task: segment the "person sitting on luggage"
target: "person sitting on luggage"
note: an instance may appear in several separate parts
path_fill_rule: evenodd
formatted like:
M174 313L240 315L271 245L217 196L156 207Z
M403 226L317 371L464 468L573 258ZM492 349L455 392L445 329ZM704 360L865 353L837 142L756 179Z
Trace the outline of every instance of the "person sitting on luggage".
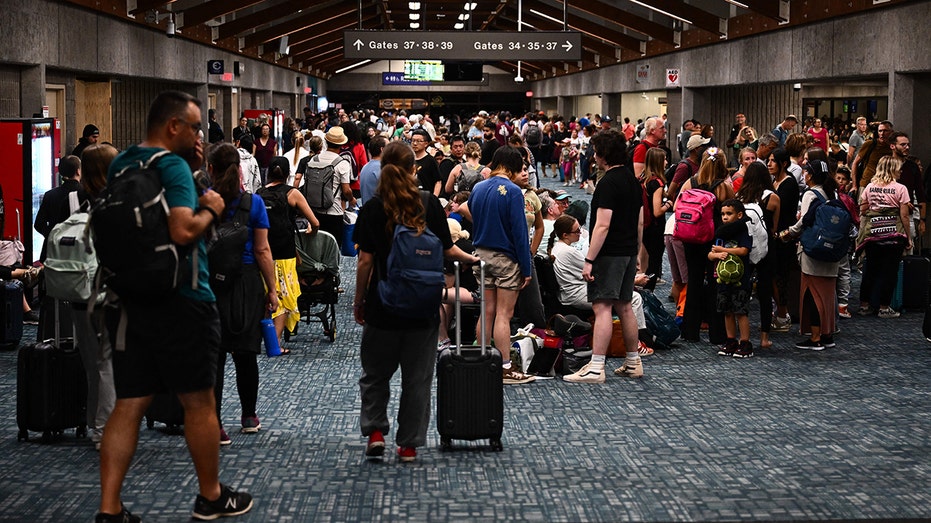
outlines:
M440 325L437 350L441 351L450 347L451 343L449 335L449 321L454 310L456 293L455 280L455 265L448 260L444 266L446 282L440 313ZM460 277L460 303L465 304L481 303L480 296L477 291L479 285L473 274L471 267L460 265L459 269ZM447 218L450 234L454 244L464 252L470 253L474 251L474 246L469 239L470 235L467 231L463 230L459 222L451 218Z
M548 252L554 261L554 271L560 288L559 297L560 303L567 308L564 312L568 314L574 314L584 319L590 318L594 315L591 303L588 299L588 291L587 284L581 276L584 265L584 254L572 245L578 241L581 230L579 223L573 216L566 214L557 219L548 241ZM639 343L638 351L641 356L648 356L654 353L647 342L653 340L647 329L640 293L634 290L631 303L637 322ZM650 277L639 272L634 279L635 286L644 287L649 283Z
M402 316L384 305L378 285L386 281L389 254L392 250L395 226L399 224L422 231L429 229L442 245L444 257L467 263L477 263L480 259L462 251L453 243L443 211L436 196L417 190L415 154L409 145L401 141L393 141L386 146L382 155L382 168L375 196L360 211L352 239L359 246L353 311L356 323L363 326L360 348L362 374L359 380L361 401L360 424L362 435L368 438L365 454L367 459L380 460L384 454L385 442L384 436L389 430L388 407L392 378L399 366L402 373L400 403L397 418L397 453L399 462L410 462L416 460L417 448L425 444L430 417L433 372L436 364L436 344L439 325L438 314L430 318L411 318Z
M232 442L223 427L221 411L227 351L231 353L236 371L236 384L241 406L241 432L246 434L257 433L262 427L256 411L259 388L259 372L257 356L261 351L262 337L260 323L267 313L277 309L276 270L268 241L269 224L264 202L259 194L250 194L243 192L239 185L240 157L232 144L221 144L210 148L208 156L208 169L213 187L224 199L225 209L220 218L218 226L239 219L246 225L248 235L237 246L242 265L239 274L220 282L211 280L211 286L216 296L221 323L221 339L214 393L218 418L220 422L220 445L227 445ZM244 220L238 216L244 198L251 198L248 215Z

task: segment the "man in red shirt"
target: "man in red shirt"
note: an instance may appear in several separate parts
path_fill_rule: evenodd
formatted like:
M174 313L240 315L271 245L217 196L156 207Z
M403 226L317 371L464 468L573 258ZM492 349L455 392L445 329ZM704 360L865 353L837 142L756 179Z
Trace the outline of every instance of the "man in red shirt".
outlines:
M624 133L625 137L628 142L632 139L635 133L635 128L630 122L629 117L624 117L624 124L622 127L622 132Z
M658 145L662 141L666 138L666 130L665 125L662 119L657 117L651 117L646 120L645 125L646 136L640 144L635 148L633 158L633 168L635 176L639 178L641 177L645 168L645 161L647 150Z

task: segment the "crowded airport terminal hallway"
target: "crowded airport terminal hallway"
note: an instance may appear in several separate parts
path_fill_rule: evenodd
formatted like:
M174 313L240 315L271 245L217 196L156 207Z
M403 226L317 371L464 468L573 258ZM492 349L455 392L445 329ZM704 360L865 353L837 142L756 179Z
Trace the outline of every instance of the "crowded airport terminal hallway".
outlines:
M926 519L931 501L931 434L927 421L931 415L931 345L921 336L922 311L907 311L889 332L889 321L873 317L841 320L836 348L817 352L796 350L797 331L772 334L775 347L747 360L717 357L713 344L681 342L644 359L645 377L637 381L611 376L600 386L567 383L557 378L505 389L504 451L492 452L485 442L455 442L462 447L443 453L432 417L427 443L413 464L398 463L392 454L379 464L364 460L365 440L359 432L359 342L362 330L351 318L355 258L342 257L341 272L346 293L338 300L336 340L329 343L319 323L301 323L287 356L260 359L261 385L258 411L263 427L256 435L230 430L232 444L221 448L221 478L255 495L255 508L239 520L251 522L364 521L728 521ZM76 439L70 429L54 444L16 441L16 352L1 352L0 367L0 453L8 457L0 475L0 521L90 521L98 498L98 454L89 438ZM158 422L153 430L142 429L137 453L126 481L125 505L148 522L187 521L196 484L183 437L165 433ZM223 420L228 429L238 427L238 400L232 391L224 399ZM400 380L394 378L389 413L393 426ZM589 199L583 190L569 188L572 199ZM655 293L665 301L670 285L660 284ZM563 185L548 177L542 185L561 190ZM235 383L232 365L228 363L226 383ZM27 326L24 340L35 336L35 328Z

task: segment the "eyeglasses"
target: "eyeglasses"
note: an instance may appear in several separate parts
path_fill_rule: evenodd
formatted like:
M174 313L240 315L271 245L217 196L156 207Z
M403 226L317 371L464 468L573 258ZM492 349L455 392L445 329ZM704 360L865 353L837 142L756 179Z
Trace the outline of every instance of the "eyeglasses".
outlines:
M182 122L191 127L191 129L195 132L199 132L202 128L202 123L200 122L191 123L184 120L181 120Z
M569 232L569 234L579 234L581 233L581 229L579 228L580 229L576 229Z
M425 143L425 140L421 139L411 139L411 143Z

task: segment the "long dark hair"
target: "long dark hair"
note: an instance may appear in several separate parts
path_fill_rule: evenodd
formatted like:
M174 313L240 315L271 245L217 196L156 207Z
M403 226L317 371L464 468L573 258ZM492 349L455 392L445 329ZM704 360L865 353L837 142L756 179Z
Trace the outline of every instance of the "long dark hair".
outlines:
M424 205L413 175L415 161L413 151L409 145L401 141L393 141L386 146L382 155L382 166L376 192L383 203L384 210L387 217L387 227L390 232L397 223L416 229L421 233L426 227Z
M223 143L210 147L207 157L208 163L213 168L212 177L212 188L222 196L227 205L239 196L241 183L240 176L240 157L237 149L231 143Z
M744 203L759 203L762 199L765 190L775 191L772 181L772 178L767 168L761 162L752 162L746 169L740 189L735 196Z

